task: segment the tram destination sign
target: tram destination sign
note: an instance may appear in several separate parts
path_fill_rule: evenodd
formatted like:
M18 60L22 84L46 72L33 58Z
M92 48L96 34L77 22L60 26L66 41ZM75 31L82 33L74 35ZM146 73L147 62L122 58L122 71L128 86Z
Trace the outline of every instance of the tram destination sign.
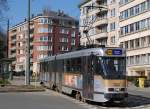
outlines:
M107 51L106 49L106 54L109 55L122 55L122 50L120 49L108 49Z
M120 49L113 49L112 51L112 55L122 55L122 50Z

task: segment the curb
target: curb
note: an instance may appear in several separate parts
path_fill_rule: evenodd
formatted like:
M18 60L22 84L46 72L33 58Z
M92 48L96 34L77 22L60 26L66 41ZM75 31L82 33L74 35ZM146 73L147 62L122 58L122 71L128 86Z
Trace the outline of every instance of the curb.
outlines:
M22 89L24 88L20 89L22 88L19 89L15 88L17 89L13 88L7 88L5 89L0 89L0 93L7 93L11 92L9 93L14 92L44 92L45 91L44 87L43 89L24 89L26 88Z

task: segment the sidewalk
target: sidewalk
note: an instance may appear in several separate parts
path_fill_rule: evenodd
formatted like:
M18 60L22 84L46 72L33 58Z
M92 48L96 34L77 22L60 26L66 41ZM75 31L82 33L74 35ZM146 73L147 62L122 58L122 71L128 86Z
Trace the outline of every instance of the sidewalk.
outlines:
M20 85L24 85L25 83L25 77L24 76L20 76L16 77L18 76L13 76L13 80L12 80L9 82L13 85L18 85L16 86Z
M150 98L150 87L146 88L141 88L137 87L130 83L129 82L128 88L128 92L129 94L134 95L145 97Z

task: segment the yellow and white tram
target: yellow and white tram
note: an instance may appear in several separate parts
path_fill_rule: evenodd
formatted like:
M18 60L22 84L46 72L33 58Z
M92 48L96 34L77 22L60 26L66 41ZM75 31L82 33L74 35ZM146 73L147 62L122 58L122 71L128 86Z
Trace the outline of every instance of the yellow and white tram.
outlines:
M87 100L95 101L97 102L116 101L120 101L124 100L127 96L127 90L126 69L126 57L125 50L121 48L103 48L99 47L101 48L93 48L70 52L64 54L60 54L58 55L45 58L38 61L40 76L40 80L50 87L50 88L54 88L60 91L61 92L74 95L80 94L81 97Z

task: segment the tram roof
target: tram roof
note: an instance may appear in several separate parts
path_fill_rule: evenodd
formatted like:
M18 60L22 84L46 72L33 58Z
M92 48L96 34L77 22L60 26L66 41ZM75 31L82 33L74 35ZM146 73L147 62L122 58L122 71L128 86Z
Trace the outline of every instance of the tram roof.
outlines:
M47 57L39 60L39 62L50 61L51 60L55 60L56 57L57 60L64 59L75 58L83 56L90 56L91 54L99 56L104 56L105 54L105 50L110 49L110 48L92 48L88 49L85 49L77 51L70 52L62 54L60 54L53 56ZM123 49L121 48L111 48L112 49Z

